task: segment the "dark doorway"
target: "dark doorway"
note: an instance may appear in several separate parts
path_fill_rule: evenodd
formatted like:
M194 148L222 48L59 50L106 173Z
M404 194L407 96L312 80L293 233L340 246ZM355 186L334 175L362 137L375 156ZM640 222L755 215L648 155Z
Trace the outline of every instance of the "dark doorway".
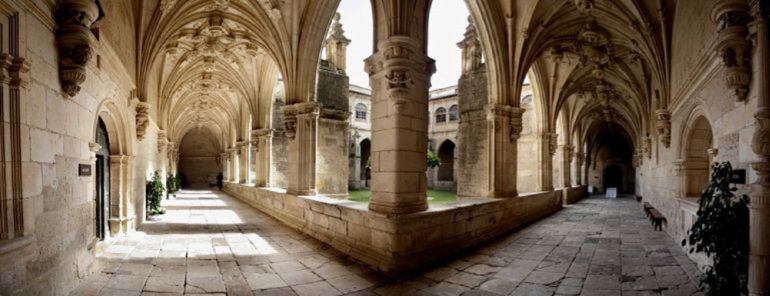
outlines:
M438 157L440 158L441 164L438 169L438 177L437 175L439 181L454 181L454 166L455 148L455 144L451 141L448 140L443 142L439 148Z
M363 139L360 144L361 153L360 168L360 180L364 181L365 186L368 187L368 181L370 178L370 163L371 147L371 143L369 139Z
M604 171L603 178L603 187L606 193L606 188L617 188L618 192L624 192L623 183L623 170L617 165L611 165L606 167Z
M102 147L96 153L95 176L95 192L94 196L95 212L95 235L102 241L108 234L109 200L109 194L110 188L109 184L110 176L109 145L109 138L105 123L99 118L94 141Z

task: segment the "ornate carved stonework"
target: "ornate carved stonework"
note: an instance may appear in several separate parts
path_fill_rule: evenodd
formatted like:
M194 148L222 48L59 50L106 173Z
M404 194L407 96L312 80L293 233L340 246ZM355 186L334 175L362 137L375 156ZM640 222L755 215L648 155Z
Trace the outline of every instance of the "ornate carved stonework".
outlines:
M320 105L315 102L308 102L304 103L298 103L290 105L283 106L284 118L284 133L290 140L294 140L296 136L297 130L297 121L298 117L313 117L317 118L320 113Z
M763 157L770 157L770 108L761 108L756 112L755 117L755 126L756 126L754 134L753 134L751 146L753 151L757 154Z
M166 148L169 142L167 138L166 132L161 130L161 131L158 132L157 147L157 151L160 153Z
M716 48L726 69L725 72L725 77L728 87L732 90L738 101L745 101L748 94L751 77L751 44L748 39L748 24L751 19L744 0L723 0L721 1L716 1L712 9L712 20L717 24L717 44Z
M80 85L85 81L86 75L86 65L93 55L93 35L91 32L91 26L102 17L103 13L98 0L62 0L59 3L55 12L55 17L58 27L56 35L56 39L59 57L59 75L63 90L70 97L75 96L80 90Z
M644 137L642 143L642 155L647 158L651 158L651 141L652 141L651 137Z
M523 127L523 123L522 116L526 109L522 108L512 107L510 110L510 127L509 125L510 141L512 142L518 140L522 131Z
M468 19L468 25L464 34L464 39L456 44L462 51L462 73L468 73L479 69L482 65L482 50L480 41L474 25L470 17Z
M8 68L8 72L10 76L9 86L15 87L28 88L30 79L29 76L30 66L30 62L24 58L20 57L15 57L11 62L11 64Z
M670 147L671 135L671 115L669 111L665 109L656 109L657 122L656 126L661 143L667 148Z
M140 141L144 139L147 129L149 125L149 115L148 113L150 106L147 102L138 102L136 106L136 131L137 139Z

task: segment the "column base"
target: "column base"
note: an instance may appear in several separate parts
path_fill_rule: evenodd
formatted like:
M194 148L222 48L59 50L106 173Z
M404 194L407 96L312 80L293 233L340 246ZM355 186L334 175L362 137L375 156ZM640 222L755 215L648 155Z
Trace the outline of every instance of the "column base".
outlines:
M415 213L424 211L428 209L427 199L426 201L418 203L410 204L398 203L400 204L384 203L379 203L375 201L370 201L369 206L368 205L369 210L374 212L386 214L394 214L398 215Z

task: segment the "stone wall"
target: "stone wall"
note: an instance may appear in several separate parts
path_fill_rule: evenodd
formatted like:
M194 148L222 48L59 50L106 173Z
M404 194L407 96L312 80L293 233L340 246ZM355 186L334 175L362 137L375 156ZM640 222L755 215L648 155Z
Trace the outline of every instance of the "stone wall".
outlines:
M506 199L469 199L444 206L433 206L426 211L408 215L390 216L369 211L366 204L315 196L311 197L288 195L282 190L258 188L232 183L225 183L224 191L292 227L329 244L339 250L384 272L395 274L402 271L419 267L426 263L455 254L559 210L562 205L562 191L541 193Z
M571 187L561 189L563 190L564 204L571 204L575 203L588 196L587 190L587 186L579 186L575 187Z
M94 258L94 249L98 240L95 232L94 177L78 175L79 165L93 165L95 159L90 145L94 140L98 116L106 122L109 135L111 159L122 161L120 186L112 184L128 214L115 221L116 226L111 232L129 232L143 221L143 213L145 173L156 169L165 170L166 159L157 153L157 126L151 118L144 141L140 142L136 140L133 109L136 103L130 91L136 87L130 74L134 67L129 51L118 49L111 36L134 36L133 27L120 25L130 21L128 15L116 14L99 25L106 32L120 31L120 34L103 34L97 39L93 58L86 67L86 79L77 95L70 97L65 95L59 80L58 56L54 31L56 25L52 15L54 8L45 5L50 2L16 1L3 1L1 6L17 14L11 22L17 22L18 26L3 26L0 38L14 38L14 41L0 40L4 44L19 44L13 57L28 63L29 71L24 76L18 89L18 110L9 105L8 86L2 81L3 92L0 96L6 104L2 116L4 129L11 130L10 121L16 115L19 124L21 175L20 179L22 203L23 231L0 241L0 295L67 295L84 277L99 269ZM11 168L11 151L7 151L6 167ZM15 34L8 34L7 29L18 30ZM9 195L3 202L11 204ZM0 12L1 19L9 17ZM3 48L2 53L8 53L8 48ZM111 4L104 9L114 9Z

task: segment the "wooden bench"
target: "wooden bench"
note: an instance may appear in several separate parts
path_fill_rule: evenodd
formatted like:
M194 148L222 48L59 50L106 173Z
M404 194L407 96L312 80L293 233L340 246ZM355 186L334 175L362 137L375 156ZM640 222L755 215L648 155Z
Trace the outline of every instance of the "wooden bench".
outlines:
M665 217L656 209L651 207L650 212L650 219L655 230L657 230L662 231L662 227L663 223L667 223L667 221Z
M651 213L650 212L651 209L655 209L648 203L650 202L644 202L643 204L643 208L646 215L646 216L650 217Z

